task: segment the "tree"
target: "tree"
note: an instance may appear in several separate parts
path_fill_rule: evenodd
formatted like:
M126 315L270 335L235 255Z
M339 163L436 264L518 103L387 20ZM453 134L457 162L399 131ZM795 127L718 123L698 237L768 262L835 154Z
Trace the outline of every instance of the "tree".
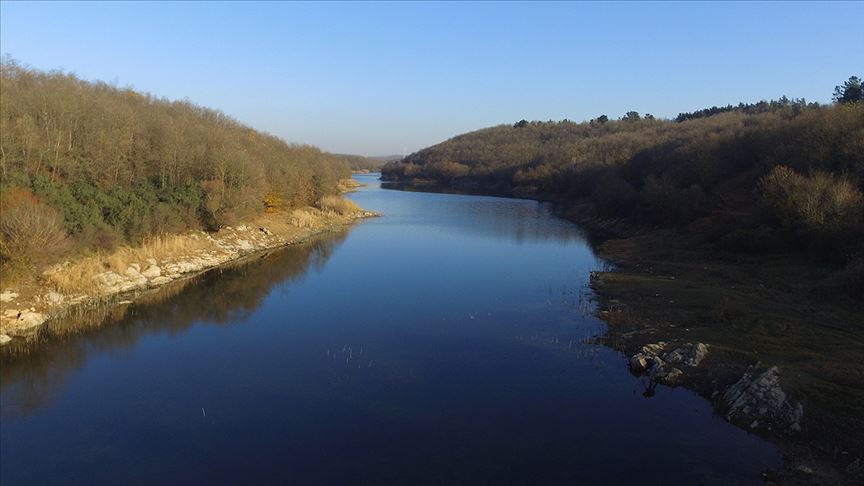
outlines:
M655 118L652 114L648 113L647 112L644 116L644 119L649 120L654 120Z
M641 119L640 115L638 112L634 111L628 111L622 119L625 121L637 121Z
M601 115L597 118L597 122L602 124L608 122L608 116L604 114L602 115Z
M515 124L514 123L514 128L522 128L528 125L529 124L527 120L523 119L521 120Z
M838 103L851 103L864 101L864 87L862 87L861 79L856 76L852 76L842 85L836 86L835 89L833 99Z

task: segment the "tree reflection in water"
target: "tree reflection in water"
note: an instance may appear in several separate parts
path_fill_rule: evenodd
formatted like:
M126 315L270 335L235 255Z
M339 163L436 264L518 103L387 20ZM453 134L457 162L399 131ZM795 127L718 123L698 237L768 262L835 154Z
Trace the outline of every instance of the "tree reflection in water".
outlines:
M66 376L83 366L88 358L100 352L131 348L145 336L165 332L175 335L186 332L195 324L216 325L234 325L244 322L261 304L276 284L288 284L304 277L310 268L321 270L337 248L346 238L348 230L324 234L313 241L254 255L239 262L211 270L192 278L175 282L155 291L143 294L131 305L110 305L78 312L46 323L30 341L5 346L0 357L0 417L26 416L51 402L63 387Z

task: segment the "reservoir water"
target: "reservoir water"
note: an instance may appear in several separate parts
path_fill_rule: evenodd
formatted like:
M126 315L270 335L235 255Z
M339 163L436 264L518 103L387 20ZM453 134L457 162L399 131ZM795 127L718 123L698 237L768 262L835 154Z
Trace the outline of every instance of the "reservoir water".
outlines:
M4 486L48 484L631 484L758 484L760 471L781 463L776 447L714 416L708 402L686 389L660 387L652 398L643 396L647 382L628 373L623 355L594 341L606 328L592 313L589 272L603 267L575 225L553 216L548 207L535 201L398 191L381 188L376 175L356 176L368 186L351 196L359 205L385 215L310 242L261 255L97 317L69 318L68 329L25 354L3 356L0 397L0 481Z

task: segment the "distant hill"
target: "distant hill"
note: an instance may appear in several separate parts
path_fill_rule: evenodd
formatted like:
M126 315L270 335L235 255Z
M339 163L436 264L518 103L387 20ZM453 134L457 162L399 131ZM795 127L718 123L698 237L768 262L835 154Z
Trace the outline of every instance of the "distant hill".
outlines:
M588 122L527 122L496 126L460 135L387 164L382 170L382 178L393 181L434 183L468 191L549 199L581 207L584 217L627 222L630 228L683 227L704 219L702 228L716 245L748 251L786 251L793 249L811 251L861 272L864 262L864 102L821 105L783 98L777 101L708 110L679 115L678 120L662 120L632 112L615 121L602 116ZM851 277L855 287L864 288L864 277Z
M348 161L353 171L363 171L378 172L386 163L399 160L403 157L399 155L380 156L382 157L372 156L367 156L347 154L332 154Z

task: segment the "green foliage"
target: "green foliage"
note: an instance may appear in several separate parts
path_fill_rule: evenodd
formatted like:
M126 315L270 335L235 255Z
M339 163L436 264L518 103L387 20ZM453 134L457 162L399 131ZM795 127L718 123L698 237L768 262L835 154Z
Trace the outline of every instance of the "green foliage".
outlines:
M842 85L836 86L833 98L837 103L852 103L864 101L864 88L860 79L856 76L852 76Z
M628 111L621 120L631 122L641 120L640 114L638 112L634 111Z
M0 182L6 188L17 187L28 190L62 215L66 230L81 247L105 247L121 242L135 243L145 236L191 228L215 228L264 212L267 193L296 207L314 204L321 196L335 193L338 180L351 174L348 161L310 146L290 145L273 136L253 130L219 112L181 101L174 102L101 83L90 83L64 73L32 71L7 58L0 66Z

